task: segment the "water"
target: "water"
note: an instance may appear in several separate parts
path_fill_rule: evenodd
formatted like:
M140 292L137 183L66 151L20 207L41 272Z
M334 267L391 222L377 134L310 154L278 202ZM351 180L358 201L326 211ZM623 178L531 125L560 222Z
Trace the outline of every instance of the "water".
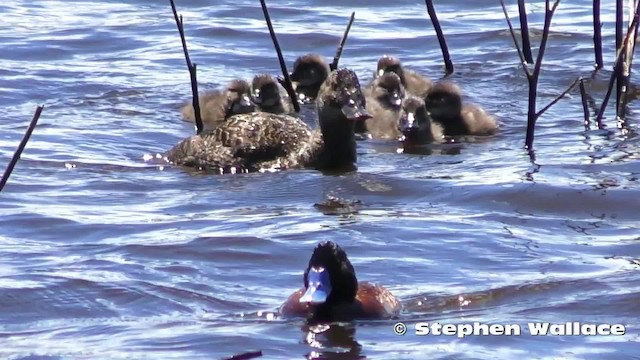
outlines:
M576 91L539 118L533 164L522 147L526 128L527 85L498 1L442 1L436 4L457 70L452 78L464 88L468 100L479 103L502 121L499 135L428 155L395 154L393 143L358 142L359 171L336 176L305 170L232 176L205 176L145 162L143 156L165 151L195 130L180 120L178 109L190 96L189 78L169 4L164 1L17 1L0 5L4 24L0 31L0 163L3 170L23 134L37 104L46 104L41 120L0 199L0 357L14 359L220 358L259 349L266 359L322 358L329 359L515 359L605 359L640 358L640 343L639 141L635 134L638 101L630 102L631 132L624 134L616 129L614 116L607 112L608 130L584 130L580 97ZM272 18L290 66L295 56L312 51L331 58L352 10L357 15L341 64L354 69L366 84L380 55L397 54L407 65L437 78L443 76L441 54L423 4L416 1L289 1L270 4ZM331 239L345 247L361 279L384 285L402 300L405 309L400 319L333 324L329 329L309 328L302 319L282 319L273 314L290 293L302 285L302 274L315 243ZM232 78L280 71L257 0L211 2L190 0L176 4L184 19L191 57L198 65L202 89L220 86ZM579 76L590 79L586 86L598 105L603 97L613 60L613 4L602 5L606 69L592 75L591 1L562 2L554 19L540 83L540 108ZM423 321L457 324L478 322L522 325L522 336L415 336L413 326ZM530 336L527 322L624 323L624 336ZM544 10L542 1L529 5L535 45L539 42ZM397 337L391 329L398 320L409 325L409 334ZM321 206L334 198L348 205L338 209Z

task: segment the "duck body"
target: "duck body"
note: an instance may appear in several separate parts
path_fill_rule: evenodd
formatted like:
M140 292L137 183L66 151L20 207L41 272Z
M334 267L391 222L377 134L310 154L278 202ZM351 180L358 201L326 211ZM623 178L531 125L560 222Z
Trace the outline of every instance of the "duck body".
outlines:
M303 276L304 287L290 295L280 308L280 314L286 317L305 317L314 322L348 321L359 319L383 319L397 316L401 310L401 303L386 288L366 282L358 282L355 271L344 250L334 242L328 241L317 245L313 252Z
M259 111L277 114L291 114L295 112L292 101L284 88L277 80L274 76L267 74L261 74L254 77L251 87L252 89L252 102L257 105Z
M405 90L398 75L391 72L376 78L369 84L365 90L367 111L371 114L372 118L360 123L356 127L356 131L361 133L368 132L373 138L380 139L395 139L399 138L401 134L398 127L398 123L401 113L403 101L405 97Z
M251 87L247 81L238 79L232 81L223 89L212 90L199 96L200 111L204 129L210 129L234 115L248 113L256 111L256 106L251 100ZM184 121L195 123L195 113L192 102L189 102L182 107L181 112Z
M442 125L445 135L450 136L475 135L490 135L497 132L498 126L496 119L485 111L479 106L475 104L463 104L462 95L462 91L455 83L447 81L442 81L435 84L425 100L426 107L434 121Z
M433 121L426 108L424 101L420 98L416 96L410 95L404 99L401 114L398 123L398 132L401 134L400 138L405 148L432 143L441 143L444 139L444 131L441 125Z
M165 153L165 157L174 164L222 173L252 172L296 168L307 168L339 170L355 170L356 156L354 127L355 121L365 119L369 117L365 109L364 100L357 77L351 70L341 69L331 73L320 89L320 96L317 102L320 129L313 130L301 120L292 116L259 112L235 115L212 129L184 140Z

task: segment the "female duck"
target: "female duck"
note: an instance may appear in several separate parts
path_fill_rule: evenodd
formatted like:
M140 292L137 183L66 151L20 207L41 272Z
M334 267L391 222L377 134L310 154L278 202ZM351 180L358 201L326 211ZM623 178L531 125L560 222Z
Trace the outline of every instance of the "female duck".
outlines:
M386 289L380 286L365 282L358 282L355 271L344 250L340 246L328 240L316 246L303 276L304 288L293 293L280 308L280 313L284 316L308 316L313 321L327 322L334 321L349 321L355 319L375 319L388 318L398 315L401 309L400 302Z
M206 129L211 129L231 116L238 114L243 114L255 111L255 105L251 101L251 87L245 80L239 79L231 81L223 90L214 90L204 94L199 97L199 102L203 124ZM181 111L184 120L190 122L195 122L194 108L191 102L184 105Z
M365 111L365 102L356 73L347 69L341 69L332 72L320 88L317 106L320 126L320 130L313 131L300 119L286 115L280 115L260 112L233 116L212 130L186 139L175 146L165 154L166 158L174 164L226 173L264 171L306 167L327 170L354 170L356 161L356 148L354 128L355 121L367 119L371 116Z
M356 132L369 132L373 138L386 139L396 139L401 135L398 131L398 120L401 113L403 100L405 97L405 90L401 83L399 76L392 72L377 77L365 90L366 100L366 109L371 114L372 118L356 125Z
M299 98L302 103L313 101L318 96L318 92L322 84L323 84L330 72L329 66L322 56L315 54L306 54L296 59L294 63L293 70L290 76L294 89L298 95Z
M498 127L496 119L492 116L488 114L480 107L474 104L463 104L462 99L462 93L460 89L456 84L446 81L441 81L433 86L425 101L427 110L428 110L433 120L439 123L443 126L445 134L449 136L472 135L490 135L495 133Z
M260 111L278 114L289 114L294 112L293 104L286 91L271 74L262 74L254 76L252 83L252 100L258 107Z
M386 73L392 72L398 75L407 92L417 96L423 98L428 94L432 86L432 81L428 78L412 70L404 68L398 58L393 56L385 55L378 60L377 66L376 77L381 76Z

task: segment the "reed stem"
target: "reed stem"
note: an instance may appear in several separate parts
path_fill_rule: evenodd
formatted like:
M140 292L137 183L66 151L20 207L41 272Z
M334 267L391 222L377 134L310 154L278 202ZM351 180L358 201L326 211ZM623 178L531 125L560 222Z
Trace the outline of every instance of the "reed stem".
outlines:
M240 354L235 355L231 357L223 359L224 360L247 360L252 359L263 356L262 351L251 351L253 352L248 352Z
M590 112L588 107L588 103L586 90L584 84L584 79L580 77L579 86L581 95L581 99L583 108L584 120L585 131L591 130L590 129Z
M445 62L446 76L454 72L454 66L451 59L445 37L441 28L434 5L432 0L425 0L427 8L428 14L433 24L441 49L443 56L444 64Z
M300 112L300 106L294 89L293 88L289 73L287 69L285 61L274 30L265 0L260 0L261 5L263 12L270 34L272 40L277 53L281 69L284 79L284 86L294 106L295 112Z
M339 61L341 57L343 49L344 46L350 30L355 18L355 12L352 12L349 23L348 23L347 27L344 32L335 54L332 64L330 65L330 69L335 71L338 67Z
M36 126L42 111L44 108L44 104L37 107L33 117L28 127L26 132L3 174L2 178L0 178L0 192L2 191L9 178L29 139L32 133Z
M602 36L601 32L602 24L600 18L600 0L593 0L593 21L594 35L593 39L594 43L594 49L596 65L595 64L596 70L600 69L604 66L603 63Z
M525 0L518 0L519 16L521 28L521 36L522 40L523 50L524 57L527 63L533 64L533 57L531 47L526 9L525 4Z

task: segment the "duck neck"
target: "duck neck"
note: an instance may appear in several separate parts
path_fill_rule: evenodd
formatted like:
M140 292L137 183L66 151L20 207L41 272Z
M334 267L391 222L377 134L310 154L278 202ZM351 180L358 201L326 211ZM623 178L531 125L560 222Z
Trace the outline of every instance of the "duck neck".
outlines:
M341 111L333 109L323 109L319 115L319 119L323 142L323 148L321 160L321 166L327 168L353 168L357 160L355 133L355 122L345 118Z

